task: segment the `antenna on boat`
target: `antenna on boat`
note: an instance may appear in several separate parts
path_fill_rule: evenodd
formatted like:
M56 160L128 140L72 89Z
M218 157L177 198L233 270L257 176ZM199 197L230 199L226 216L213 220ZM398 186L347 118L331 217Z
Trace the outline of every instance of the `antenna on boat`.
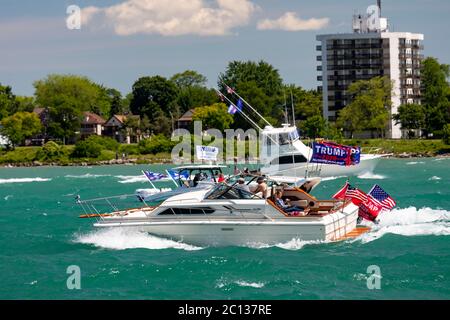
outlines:
M285 123L288 124L289 124L288 116L287 107L286 93L284 89L284 100L285 116Z
M295 119L295 109L293 99L292 89L290 92L291 96L291 106L292 110L293 122L293 126L296 126Z

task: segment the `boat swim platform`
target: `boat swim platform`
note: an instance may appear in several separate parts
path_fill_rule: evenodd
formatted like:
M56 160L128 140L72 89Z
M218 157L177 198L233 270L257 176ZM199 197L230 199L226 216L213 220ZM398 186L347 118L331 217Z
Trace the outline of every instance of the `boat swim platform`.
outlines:
M343 241L351 239L357 238L362 235L370 231L372 229L369 227L356 227L356 228L349 232L345 235L333 241L339 242L337 241Z

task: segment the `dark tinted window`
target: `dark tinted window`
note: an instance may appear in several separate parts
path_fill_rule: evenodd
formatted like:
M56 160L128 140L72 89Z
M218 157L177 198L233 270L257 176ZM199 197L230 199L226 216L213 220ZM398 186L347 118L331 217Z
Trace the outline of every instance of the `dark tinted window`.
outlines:
M279 158L272 161L271 163L272 165L281 164L285 164L302 163L306 163L307 161L307 160L304 156L300 155L291 156L291 155L289 156L283 156Z
M216 210L214 210L210 208L170 208L158 214L161 215L174 215L172 214L180 215L184 215L207 214L211 214Z

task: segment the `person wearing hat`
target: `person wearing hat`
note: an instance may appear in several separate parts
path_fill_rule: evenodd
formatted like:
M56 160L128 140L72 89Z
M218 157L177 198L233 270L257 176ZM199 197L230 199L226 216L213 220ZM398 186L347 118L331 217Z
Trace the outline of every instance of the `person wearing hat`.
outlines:
M257 178L257 182L258 186L257 187L254 191L254 194L257 195L260 193L263 198L267 198L268 187L266 183L265 182L265 178L261 176Z
M239 178L237 183L234 188L237 190L241 198L250 198L251 194L251 192L248 185L246 184L245 183L245 179L243 178Z

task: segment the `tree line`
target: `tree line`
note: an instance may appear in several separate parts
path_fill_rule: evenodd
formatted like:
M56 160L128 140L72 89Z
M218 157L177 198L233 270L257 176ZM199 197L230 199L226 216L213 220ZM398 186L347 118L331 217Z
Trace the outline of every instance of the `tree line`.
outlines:
M294 118L304 137L338 139L346 133L350 135L364 131L371 131L374 135L383 136L391 116L406 130L422 130L425 136L445 137L450 121L450 91L448 82L449 66L441 64L434 58L428 58L423 61L422 76L422 105L402 105L397 114L390 114L392 85L387 78L380 77L354 83L347 89L352 98L350 103L340 111L335 124L323 118L321 93L315 90L306 90L299 86L285 83L276 68L264 61L232 61L218 77L218 85L221 95L212 88L207 88L207 78L194 70L187 70L167 78L159 75L141 77L134 82L129 93L124 96L117 90L94 82L85 76L53 74L34 82L34 97L15 96L11 87L0 85L0 115L1 133L8 137L13 146L22 144L25 139L41 132L61 142L74 141L80 129L82 113L86 111L94 112L106 119L115 114L132 114L140 117L128 119L126 125L130 130L136 130L149 137L158 135L168 137L176 126L176 122L186 111L194 109L193 120L202 120L204 129L250 128L251 124L239 113L231 115L227 112L228 104L221 96L226 96L236 102L236 97L228 92L227 86L231 87L273 125L279 125L287 120L292 124ZM48 119L44 125L32 111L36 107L48 108ZM265 125L259 120L258 125ZM253 119L257 118L248 112Z

